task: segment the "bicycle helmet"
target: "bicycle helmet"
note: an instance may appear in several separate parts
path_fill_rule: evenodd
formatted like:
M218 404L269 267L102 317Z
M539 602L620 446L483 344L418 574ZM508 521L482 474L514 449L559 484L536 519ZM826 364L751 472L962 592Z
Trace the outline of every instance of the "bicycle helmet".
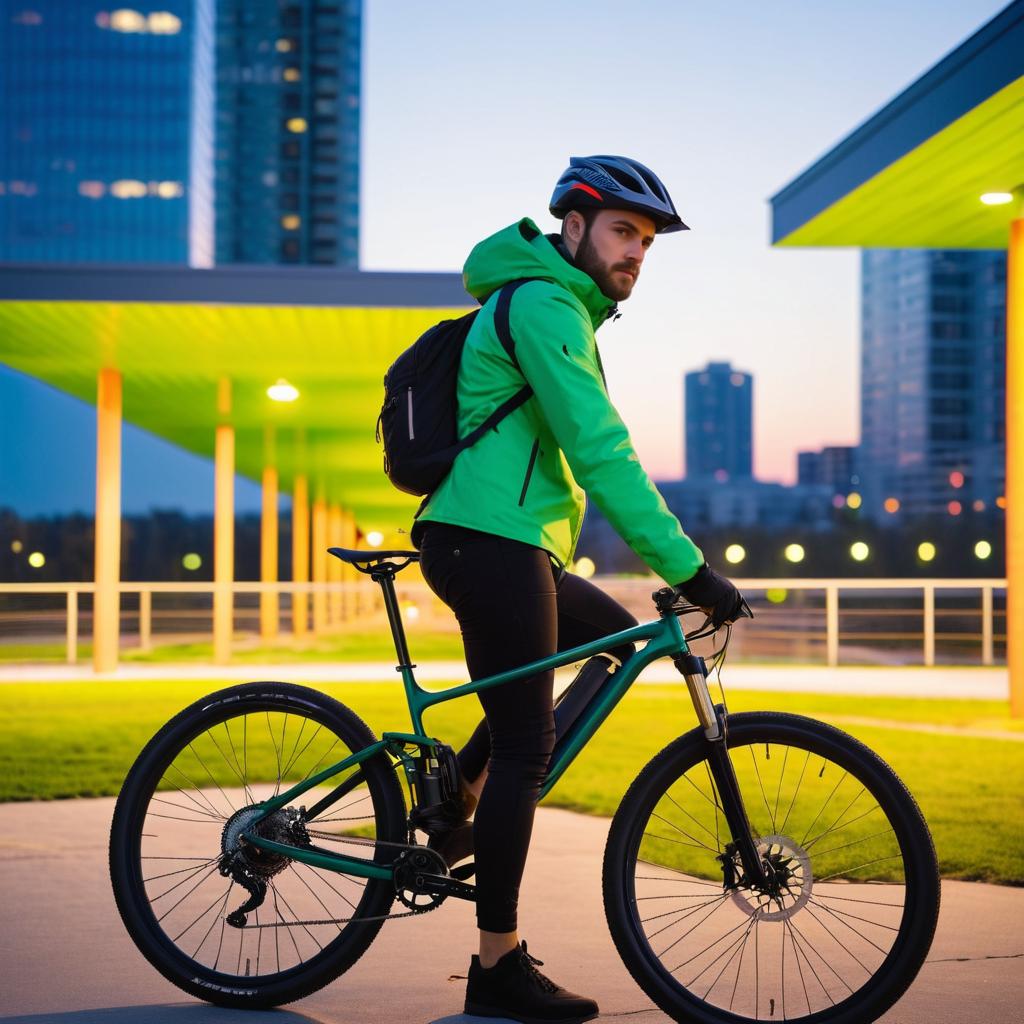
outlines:
M549 205L550 213L560 220L572 209L589 208L628 209L649 217L655 222L657 234L689 229L679 216L665 186L651 170L638 162L621 156L596 155L587 157L571 157L570 165L558 180Z

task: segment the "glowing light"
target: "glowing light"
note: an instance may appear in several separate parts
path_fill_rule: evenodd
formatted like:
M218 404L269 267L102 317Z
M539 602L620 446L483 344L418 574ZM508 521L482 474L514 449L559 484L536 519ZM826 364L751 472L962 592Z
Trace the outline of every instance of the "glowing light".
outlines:
M16 539L11 541L10 547L11 551L16 554L21 552L23 549L23 543L20 539Z
M728 471L720 468L714 472L714 480L718 483L724 483L728 481L729 477Z
M182 559L183 568L189 571L193 571L197 570L201 567L202 563L200 555L194 552L190 552L185 554Z
M853 543L850 548L850 555L855 561L862 562L868 558L870 551L868 544L862 541L858 541Z
M725 550L724 554L727 561L731 564L738 564L743 561L746 555L745 549L739 544L730 544Z
M790 563L798 563L804 560L805 554L805 550L802 545L795 543L790 543L784 550L784 556Z
M766 599L773 604L780 604L785 602L789 592L783 588L771 588L766 591Z
M862 501L861 494L852 491L846 498L846 503L848 507L855 510L861 507Z
M962 510L962 504L958 501L950 501L947 506L948 513L953 516L961 515Z
M931 542L926 541L919 544L917 550L917 557L924 562L930 562L935 558L936 552L936 546Z
M268 397L277 402L291 402L296 400L299 395L298 389L283 378L279 378L275 383L268 387L266 392Z
M295 214L288 214L281 218L281 224L284 229L289 230L295 230L299 228L301 224L301 218Z
M147 20L140 12L132 9L118 9L110 13L109 26L114 31L129 33L136 33L145 32L147 27Z
M106 194L106 186L102 181L88 180L79 182L78 189L79 194L85 197L93 199L100 199Z
M291 51L292 47L292 42L288 39L281 38L276 41L276 50L283 53Z
M979 198L983 204L992 206L997 205L1004 205L1012 202L1013 198L1012 193L1004 192L992 192L982 194Z
M161 198L168 199L181 197L184 193L184 187L182 183L175 181L162 181L156 184L156 194Z
M846 500L844 496L840 494L835 494L832 499L832 504L834 508L839 509L843 508L846 504Z
M43 567L46 561L44 554L35 550L28 557L28 562L30 566L37 569Z
M384 535L379 531L370 531L365 538L368 545L372 548L378 548L383 543Z
M574 573L586 579L591 578L596 571L596 566L593 560L585 556L578 559L574 562L573 569Z
M416 621L420 616L420 610L418 606L414 604L407 604L404 608L405 618L410 621Z
M949 476L949 482L952 487L958 489L964 485L965 479L964 474L959 471L952 471Z
M304 118L298 117L291 118L286 121L286 126L289 131L293 133L304 133L307 129L307 122Z
M120 199L137 198L147 195L147 187L145 183L141 181L132 179L122 179L116 181L111 184L110 189L111 194Z
M986 506L984 501L980 499L976 499L972 505L973 510L979 512L985 510Z
M894 497L890 497L885 500L883 507L888 514L894 514L900 510L900 503L898 499Z
M296 82L300 80L301 76L300 69L293 67L289 67L284 70L283 75L285 81L292 82Z
M1002 509L1006 509L1007 503L1005 496L1000 495L996 499L996 504L998 508Z
M735 387L742 387L745 382L745 378L743 374L734 372L729 376L730 384Z
M168 11L155 11L148 16L147 25L149 32L153 34L171 35L180 33L182 23L178 17Z
M992 545L986 540L979 540L974 546L974 553L976 557L983 560L989 558L992 553Z

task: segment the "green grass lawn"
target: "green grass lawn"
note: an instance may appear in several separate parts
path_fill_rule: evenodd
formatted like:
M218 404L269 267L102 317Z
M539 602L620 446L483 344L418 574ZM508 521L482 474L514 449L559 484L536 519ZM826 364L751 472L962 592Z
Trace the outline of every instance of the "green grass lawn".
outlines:
M932 828L944 876L1024 885L1024 744L1007 740L986 740L843 722L847 716L893 722L1008 731L1006 703L836 696L729 691L729 705L735 711L769 708L807 714L836 722L880 753L906 782L920 804ZM140 682L0 685L0 800L114 795L141 746L175 711L220 686L213 682ZM682 686L637 684L545 802L592 814L611 815L637 771L664 745L693 726L693 713ZM400 686L343 684L319 687L357 710L374 732L407 729L409 724ZM480 714L475 698L466 698L427 712L428 731L456 746L469 734Z

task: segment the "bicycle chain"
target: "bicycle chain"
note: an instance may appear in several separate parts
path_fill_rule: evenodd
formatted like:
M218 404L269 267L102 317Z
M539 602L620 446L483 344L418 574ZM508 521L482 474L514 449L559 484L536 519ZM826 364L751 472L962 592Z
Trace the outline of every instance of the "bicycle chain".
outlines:
M256 929L264 929L303 926L318 926L344 923L381 921L422 915L438 908L443 900L421 909L413 909L400 913L355 917L285 922L277 922L262 924L245 924L241 930ZM352 836L344 836L307 828L307 833L310 837L328 841L352 843L356 845L394 847L408 850L417 848L417 844L399 843Z

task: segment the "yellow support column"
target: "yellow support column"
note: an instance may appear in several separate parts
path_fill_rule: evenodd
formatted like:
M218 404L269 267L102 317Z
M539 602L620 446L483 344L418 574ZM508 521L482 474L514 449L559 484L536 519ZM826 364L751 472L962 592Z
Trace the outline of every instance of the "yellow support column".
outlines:
M329 596L328 621L332 628L339 626L342 620L342 594L341 590L343 562L333 556L327 555L327 571L328 579L333 588ZM328 510L328 545L334 547L344 546L342 542L342 515L340 505L331 503Z
M215 444L214 572L214 662L224 664L230 660L233 628L234 539L234 496L235 442L234 427L222 422L216 427ZM223 378L218 384L218 413L222 418L231 414L231 385L229 380Z
M292 513L292 581L297 584L303 584L309 582L309 515L307 478L303 475L297 475L294 482ZM304 639L307 635L308 621L308 597L307 593L293 592L292 609L293 634L296 640Z
M112 368L102 368L98 375L97 404L97 472L96 476L93 653L93 667L96 672L108 672L116 669L118 661L120 612L121 480L122 378L120 372Z
M322 585L327 582L327 560L329 556L326 550L328 545L327 536L328 517L326 499L320 495L314 500L312 514L312 573L313 583ZM313 591L313 630L317 635L325 631L327 624L328 595L323 589Z
M1010 690L1010 708L1012 717L1024 717L1024 461L1024 331L1024 191L1017 190L1018 216L1011 224L1007 272L1006 403L1006 559L1007 593L1006 619L1007 657Z
M344 615L346 620L350 620L356 617L358 609L358 598L355 588L359 581L360 575L359 571L350 564L346 563L343 567L343 577L346 584L346 591L344 597ZM357 545L356 527L354 514L346 508L342 514L342 546L349 549L355 549Z
M263 471L262 481L261 534L261 583L276 583L278 579L278 472L274 466L266 466ZM260 594L260 627L262 641L269 642L276 640L279 630L279 601L277 593L267 591Z

